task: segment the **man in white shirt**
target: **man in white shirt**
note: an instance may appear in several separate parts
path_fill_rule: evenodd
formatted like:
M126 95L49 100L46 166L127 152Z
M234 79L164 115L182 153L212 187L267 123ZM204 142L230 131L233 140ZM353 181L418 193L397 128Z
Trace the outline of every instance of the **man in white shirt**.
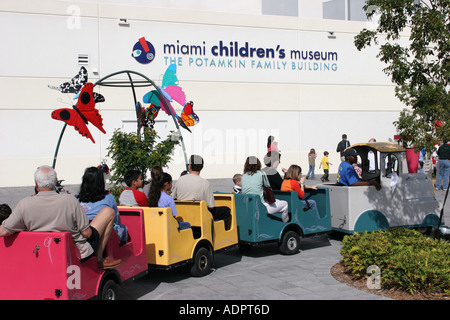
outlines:
M187 200L200 201L205 200L209 210L212 214L215 221L220 220L224 220L226 229L229 229L231 216L230 213L230 208L226 207L215 207L214 196L209 182L205 178L200 177L200 173L203 168L204 162L202 157L198 155L191 155L189 163L189 174L184 175L179 178L172 192L172 197L176 200Z

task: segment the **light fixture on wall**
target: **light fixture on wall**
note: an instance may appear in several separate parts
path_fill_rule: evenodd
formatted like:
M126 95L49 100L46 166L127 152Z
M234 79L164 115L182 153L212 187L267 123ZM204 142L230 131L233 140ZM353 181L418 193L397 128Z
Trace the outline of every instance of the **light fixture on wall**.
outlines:
M130 24L127 18L119 18L118 22L119 26L123 26L128 27L130 26Z
M334 32L330 31L328 31L328 38L331 39L336 39L336 34L335 36Z

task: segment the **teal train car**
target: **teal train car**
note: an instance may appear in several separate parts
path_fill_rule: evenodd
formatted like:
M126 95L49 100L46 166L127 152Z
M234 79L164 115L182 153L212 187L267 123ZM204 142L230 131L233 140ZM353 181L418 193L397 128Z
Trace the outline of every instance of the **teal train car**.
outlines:
M264 243L277 242L281 253L286 254L293 254L297 253L300 247L301 238L324 233L331 232L331 221L329 203L329 196L327 188L318 188L318 190L307 190L305 198L309 200L314 200L317 204L316 208L305 209L296 192L292 192L274 191L275 197L288 202L290 219L288 223L282 223L281 214L269 214L258 195L244 194L235 194L236 212L236 216L238 228L239 244L254 246Z

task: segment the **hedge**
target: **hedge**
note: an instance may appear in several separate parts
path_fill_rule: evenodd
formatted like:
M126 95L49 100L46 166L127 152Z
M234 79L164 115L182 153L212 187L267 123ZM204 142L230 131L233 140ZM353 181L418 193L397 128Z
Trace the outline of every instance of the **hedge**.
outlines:
M366 277L369 266L376 265L381 271L381 288L399 288L412 294L417 292L450 294L450 243L427 237L418 231L404 228L367 232L345 236L342 242L343 247L341 251L343 266L358 279Z

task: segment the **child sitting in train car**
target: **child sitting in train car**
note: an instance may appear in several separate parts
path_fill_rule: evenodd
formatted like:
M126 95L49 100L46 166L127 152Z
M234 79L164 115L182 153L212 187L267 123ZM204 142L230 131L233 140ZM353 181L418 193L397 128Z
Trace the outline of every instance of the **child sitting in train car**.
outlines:
M12 212L12 210L8 204L5 203L0 205L0 224L6 219L9 217Z
M304 209L309 210L307 209L312 209L316 208L316 204L314 200L304 200L305 193L304 189L310 189L317 190L317 186L305 186L305 178L300 176L302 171L300 166L296 165L291 165L287 171L283 182L281 187L281 191L296 191L300 200L301 200L304 205Z
M142 175L139 170L130 170L126 172L124 178L125 182L129 188L124 189L121 194L119 198L119 202L121 206L135 206L146 207L148 206L147 197L144 192L137 190L142 188L143 182Z
M173 198L169 194L172 189L172 178L170 174L163 172L161 174L155 177L152 181L149 192L148 203L150 207L167 207L171 208L173 216L176 217L177 213L175 202ZM191 228L190 222L178 221L179 229L182 230L186 229Z
M235 174L233 177L234 186L233 189L233 193L242 193L241 181L242 175L243 174Z

